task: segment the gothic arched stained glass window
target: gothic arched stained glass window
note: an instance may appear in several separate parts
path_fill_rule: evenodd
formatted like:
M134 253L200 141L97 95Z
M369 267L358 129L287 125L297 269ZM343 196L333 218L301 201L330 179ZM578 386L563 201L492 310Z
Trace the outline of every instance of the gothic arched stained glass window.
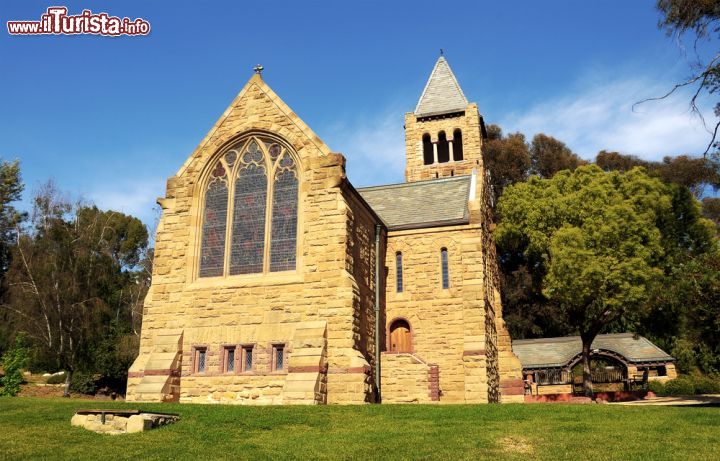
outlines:
M233 210L230 264L230 275L256 273L263 272L267 194L268 185L265 154L254 140L249 143L245 153L240 157L240 165L235 182Z
M270 272L290 270L295 269L296 257L297 216L298 208L298 182L295 164L291 156L286 153L280 160L276 168L273 191L270 252Z
M212 277L294 270L296 266L299 187L299 170L295 160L288 149L274 140L261 137L252 137L239 143L237 148L229 151L215 164L205 189L199 271L199 277Z
M203 224L199 275L202 277L219 276L223 275L224 267L228 196L228 188L227 173L222 163L218 161L212 171L210 180L205 192L204 215Z

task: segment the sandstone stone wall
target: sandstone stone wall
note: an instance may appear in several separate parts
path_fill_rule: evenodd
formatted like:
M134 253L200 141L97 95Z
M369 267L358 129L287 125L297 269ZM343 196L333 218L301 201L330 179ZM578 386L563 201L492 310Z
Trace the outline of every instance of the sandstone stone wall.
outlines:
M250 403L282 403L363 402L371 400L368 368L373 357L361 328L374 301L366 299L373 292L355 277L364 273L361 262L348 267L348 249L373 220L342 190L345 177L343 156L333 153L267 86L259 76L254 76L248 83L175 176L168 180L166 195L158 201L164 210L157 231L152 287L146 299L139 357L133 367L139 380L145 373L144 366L157 351L154 339L167 330L182 330L179 401ZM204 278L197 277L203 187L209 165L242 137L254 132L275 138L293 148L300 168L298 240L297 270L276 273ZM220 347L227 345L255 345L254 374L225 376L221 371ZM190 361L193 349L199 346L208 347L208 369L204 375L193 374ZM288 369L277 371L270 370L269 353L273 344L285 345ZM295 372L304 374L301 380L293 379L293 361L299 346L312 364L297 365ZM297 332L310 329L315 331L305 337ZM133 397L133 383L128 386L129 399ZM292 399L284 399L285 392L294 392ZM289 380L296 384L287 389Z
M439 369L437 365L427 363L417 356L412 354L399 354L384 352L382 356L382 403L434 403L439 401Z
M479 224L426 229L390 232L388 240L388 270L386 324L387 334L392 321L399 318L407 320L411 328L413 353L430 363L439 365L441 399L442 403L488 402L486 340L486 301L484 297ZM402 251L404 288L402 293L397 292L394 258L397 251ZM450 285L448 289L442 289L440 253L442 248L447 248Z
M405 113L405 127L406 161L405 177L408 182L468 174L480 167L482 162L481 155L482 144L481 121L476 103L471 103L466 107L464 116L419 118L412 113ZM422 139L424 134L430 134L432 142L437 142L439 131L445 131L448 140L453 140L453 132L458 128L462 131L463 147L463 161L453 161L451 155L450 162L430 165L424 165Z

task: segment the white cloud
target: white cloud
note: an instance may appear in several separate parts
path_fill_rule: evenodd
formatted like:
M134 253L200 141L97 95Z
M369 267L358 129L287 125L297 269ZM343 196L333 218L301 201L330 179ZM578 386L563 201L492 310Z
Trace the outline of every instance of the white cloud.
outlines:
M372 117L360 119L353 122L340 121L334 124L318 130L320 136L334 151L343 153L347 160L346 168L348 177L355 186L359 187L400 182L404 180L405 152L403 120L404 111L397 107L390 107Z
M141 179L116 180L109 184L102 184L82 195L102 209L110 209L134 216L139 218L147 225L154 229L158 215L157 198L164 195L165 178L158 177Z
M612 80L585 82L564 94L549 98L538 104L507 114L499 120L505 132L521 131L530 139L535 134L541 132L555 137L563 141L582 157L591 159L602 149L613 150L651 160L661 159L664 155L697 154L703 153L710 138L699 117L689 111L689 95L685 91L659 101L650 101L637 105L633 111L633 104L646 98L659 96L667 92L673 83L661 83L648 78L622 78ZM703 113L709 125L713 123L714 116L710 110Z

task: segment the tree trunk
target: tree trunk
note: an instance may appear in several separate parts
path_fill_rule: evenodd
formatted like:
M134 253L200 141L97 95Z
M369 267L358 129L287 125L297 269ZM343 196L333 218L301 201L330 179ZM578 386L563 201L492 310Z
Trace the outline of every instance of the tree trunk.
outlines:
M66 373L66 377L63 395L63 397L70 397L70 385L73 373L72 370L67 370Z
M585 335L581 335L582 341L582 355L583 377L583 390L585 396L594 399L593 387L590 363L591 345L595 337L586 337Z

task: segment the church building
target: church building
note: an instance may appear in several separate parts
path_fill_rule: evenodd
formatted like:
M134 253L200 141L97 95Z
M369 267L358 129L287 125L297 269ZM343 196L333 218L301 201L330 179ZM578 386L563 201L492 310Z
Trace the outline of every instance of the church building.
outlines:
M139 356L129 370L126 400L240 404L471 403L523 402L522 368L502 318L491 209L491 194L482 154L485 126L476 103L469 103L444 57L438 58L414 111L405 114L405 183L355 189L346 176L344 155L333 152L263 81L260 67L167 185L165 197L157 199L163 211L157 231L152 283L145 304Z

